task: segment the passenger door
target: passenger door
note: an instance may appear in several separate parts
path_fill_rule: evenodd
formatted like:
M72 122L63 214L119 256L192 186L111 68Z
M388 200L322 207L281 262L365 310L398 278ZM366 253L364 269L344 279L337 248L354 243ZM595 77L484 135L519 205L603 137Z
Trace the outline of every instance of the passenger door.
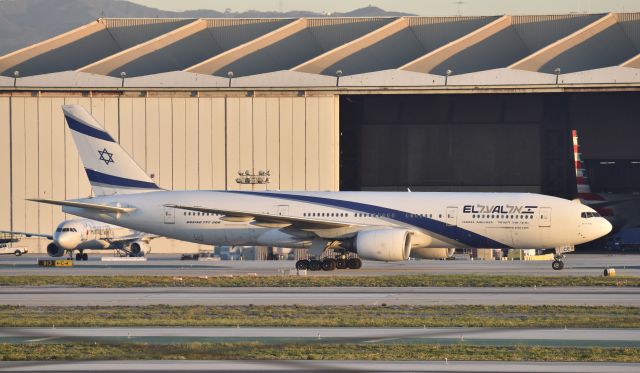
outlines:
M551 223L551 208L549 207L541 207L539 210L539 226L542 227L550 227Z
M164 223L167 224L175 224L175 220L174 209L173 207L164 207Z
M447 226L456 226L457 224L457 212L458 208L456 207L447 207L446 214L446 222Z
M276 211L276 215L281 216L289 216L289 205L278 205Z

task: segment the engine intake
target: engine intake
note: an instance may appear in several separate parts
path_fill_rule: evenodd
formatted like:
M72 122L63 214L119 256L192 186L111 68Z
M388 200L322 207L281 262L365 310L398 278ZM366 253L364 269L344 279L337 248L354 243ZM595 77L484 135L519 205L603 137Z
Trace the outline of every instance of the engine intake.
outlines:
M54 243L50 243L47 247L47 252L49 256L54 257L60 257L64 255L65 251L64 249L59 247Z
M129 248L132 255L132 256L139 257L143 256L150 251L149 245L145 242L141 241L136 241L131 244Z
M359 232L355 239L355 250L361 258L365 259L383 261L402 261L408 259L411 251L411 232L399 229L381 229Z

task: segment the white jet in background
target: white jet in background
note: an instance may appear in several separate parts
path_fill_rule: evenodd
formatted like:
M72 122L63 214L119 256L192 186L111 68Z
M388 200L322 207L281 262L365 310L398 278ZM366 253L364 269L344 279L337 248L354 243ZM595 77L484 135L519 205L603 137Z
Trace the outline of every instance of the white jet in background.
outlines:
M37 237L43 237L53 241L47 247L47 254L52 257L61 257L67 252L71 258L76 251L75 260L88 260L88 254L84 251L97 250L116 250L122 254L134 257L143 256L150 252L149 241L157 236L110 224L88 219L70 219L60 223L52 235L26 232L4 231L0 232L16 236Z
M70 105L62 107L96 198L61 201L37 199L32 200L62 206L64 212L137 230L186 241L211 245L249 245L308 248L313 260L301 260L296 263L297 269L330 270L338 268L359 268L361 263L359 258L344 259L344 252L353 252L363 259L386 261L407 261L411 250L423 248L552 248L583 243L599 238L611 231L611 224L589 207L579 203L545 195L522 193L350 192L198 191L167 191L160 189L120 146L81 105ZM558 259L553 265L553 269L561 269L563 265ZM335 254L319 259L325 251Z

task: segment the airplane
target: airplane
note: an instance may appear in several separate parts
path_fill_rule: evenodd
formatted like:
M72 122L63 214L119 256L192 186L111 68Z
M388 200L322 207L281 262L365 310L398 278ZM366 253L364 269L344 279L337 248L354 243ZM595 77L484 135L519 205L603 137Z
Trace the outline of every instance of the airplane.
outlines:
M604 193L596 193L592 192L588 176L582 159L577 130L572 130L572 134L574 154L574 163L576 176L577 192L577 196L582 203L593 208L600 214L612 223L613 231L617 232L624 229L640 227L640 195L636 194Z
M362 264L361 260L406 261L413 248L552 248L583 243L599 238L611 231L611 224L591 208L580 203L555 197L528 193L344 192L216 191L167 191L159 188L143 170L102 127L94 117L80 105L64 105L62 109L94 193L94 198L66 200L30 199L32 201L62 206L63 211L70 214L181 240L212 245L251 245L308 248L312 260L297 260L296 269L303 270L359 269ZM552 266L556 270L564 268L562 257L558 256ZM350 252L357 253L358 258L346 257ZM330 255L320 260L325 251Z
M143 256L150 251L149 241L157 236L90 219L71 219L60 222L53 234L44 234L27 232L5 231L0 232L15 236L42 237L53 241L47 245L47 254L52 257L61 257L67 252L71 258L76 250L75 260L88 260L88 255L84 250L106 250L113 249L132 257Z

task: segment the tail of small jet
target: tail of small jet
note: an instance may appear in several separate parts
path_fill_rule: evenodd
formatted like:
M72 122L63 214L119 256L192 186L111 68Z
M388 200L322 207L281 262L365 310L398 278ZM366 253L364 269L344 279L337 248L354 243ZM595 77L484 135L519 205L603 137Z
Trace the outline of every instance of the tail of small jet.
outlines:
M584 165L582 159L582 153L580 152L580 148L578 140L577 130L572 130L574 161L575 168L578 197L581 198L590 194L591 194L591 190L589 182Z
M93 191L95 196L138 193L159 190L159 188L145 172L117 142L101 127L96 119L85 109L79 105L63 105L62 109L68 125L71 131Z

